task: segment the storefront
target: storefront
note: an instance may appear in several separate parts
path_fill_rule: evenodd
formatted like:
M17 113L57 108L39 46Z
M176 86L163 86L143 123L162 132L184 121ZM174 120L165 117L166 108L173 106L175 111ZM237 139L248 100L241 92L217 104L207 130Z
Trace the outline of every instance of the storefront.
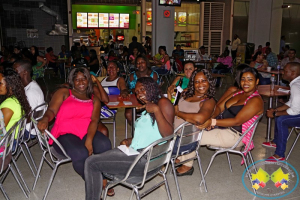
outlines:
M118 6L96 5L80 5L74 4L72 6L73 42L75 43L79 43L81 38L82 38L86 46L103 46L105 47L110 44L113 40L117 48L121 44L128 46L131 41L132 36L136 35L140 35L140 26L139 24L140 20L139 7L135 6Z
M198 49L200 44L199 41L200 36L199 32L200 22L200 3L183 3L182 1L181 6L175 6L174 21L174 47L179 44L183 49L187 50L194 49ZM151 37L152 27L152 3L147 1L146 6L146 35Z

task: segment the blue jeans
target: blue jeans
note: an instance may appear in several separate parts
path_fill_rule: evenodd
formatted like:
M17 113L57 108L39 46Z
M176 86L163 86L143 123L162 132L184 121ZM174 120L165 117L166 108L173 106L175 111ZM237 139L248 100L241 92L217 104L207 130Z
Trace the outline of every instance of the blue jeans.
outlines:
M137 155L132 156L128 156L117 148L111 150L101 154L97 155L93 155L87 158L85 164L85 171L84 169L85 177L86 200L99 200L102 192L102 186L103 177L102 173L107 173L111 175L117 175L125 177L126 173L137 156ZM139 161L134 168L130 175L130 176L141 177L143 174L146 161L146 158L142 157Z
M285 155L287 140L289 133L289 132L288 128L291 127L299 126L300 118L300 114L298 115L286 115L275 118L275 129L274 138L273 142L275 143L277 147L275 153L277 155L281 157L285 157Z
M85 143L87 135L84 136L82 140L79 137L72 134L66 134L58 137L57 139L61 144L65 150L72 160L72 164L75 171L84 179L84 167L85 161L89 156L87 148L85 147ZM109 138L102 134L101 132L97 131L94 136L92 144L93 146L93 152L94 154L98 154L102 153L111 149L111 144ZM53 146L54 148L57 152L62 154L59 147L54 142Z

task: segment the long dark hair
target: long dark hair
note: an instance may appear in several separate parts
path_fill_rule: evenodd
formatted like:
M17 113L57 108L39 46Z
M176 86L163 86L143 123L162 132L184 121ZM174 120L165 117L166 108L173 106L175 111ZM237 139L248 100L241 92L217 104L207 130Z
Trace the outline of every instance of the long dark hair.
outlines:
M187 89L182 93L183 99L186 99L193 96L195 93L195 89L194 85L195 77L197 74L202 72L206 77L207 78L209 83L209 87L208 91L206 95L206 97L210 98L214 98L215 92L215 86L214 79L211 74L207 69L203 69L199 70L200 69L196 70L192 73Z
M69 74L68 78L68 82L70 86L70 88L74 89L74 80L79 72L83 73L85 77L88 81L88 85L86 93L87 97L91 98L93 93L93 86L92 79L91 79L89 71L84 67L77 67L73 69L72 69Z
M154 79L150 77L142 77L140 78L136 81L140 83L143 85L146 92L146 97L147 101L157 104L159 100L162 96L161 91L156 81L154 81ZM152 125L154 125L156 119L154 113L149 113L152 119Z
M36 65L37 63L37 58L39 55L39 51L37 47L35 46L30 46L33 47L35 50L35 52L31 58L32 60L32 66Z
M5 68L3 72L3 76L6 83L6 87L7 93L4 95L0 97L0 101L1 103L6 99L10 97L15 97L18 101L21 106L21 113L27 115L30 113L31 109L31 108L28 102L25 92L24 87L21 80L20 76L11 68Z

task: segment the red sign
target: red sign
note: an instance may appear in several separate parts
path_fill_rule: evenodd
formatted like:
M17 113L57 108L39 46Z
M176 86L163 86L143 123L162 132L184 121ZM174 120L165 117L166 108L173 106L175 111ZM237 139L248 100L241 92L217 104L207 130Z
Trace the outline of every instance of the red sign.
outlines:
M170 10L164 10L164 16L165 18L169 18L170 16Z

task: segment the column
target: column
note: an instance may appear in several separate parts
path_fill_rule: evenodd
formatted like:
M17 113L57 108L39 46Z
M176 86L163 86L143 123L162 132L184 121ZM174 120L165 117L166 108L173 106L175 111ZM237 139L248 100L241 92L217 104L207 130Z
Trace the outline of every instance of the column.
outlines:
M71 0L67 0L67 4L68 16L68 30L69 46L70 51L73 44L73 34L72 19L72 4Z
M152 1L152 55L154 55L159 52L158 51L158 47L161 46L166 46L167 51L168 55L171 55L174 48L174 14L175 8L171 6L159 6L159 1ZM169 17L165 17L164 14L165 11L169 11L170 13Z
M146 33L146 0L142 0L141 3L141 42L144 42L145 41Z
M255 49L260 45L265 46L265 42L270 42L272 50L275 54L279 53L280 45L281 30L282 20L282 8L283 0L250 0L249 13L248 32L247 41L251 43L255 43Z

